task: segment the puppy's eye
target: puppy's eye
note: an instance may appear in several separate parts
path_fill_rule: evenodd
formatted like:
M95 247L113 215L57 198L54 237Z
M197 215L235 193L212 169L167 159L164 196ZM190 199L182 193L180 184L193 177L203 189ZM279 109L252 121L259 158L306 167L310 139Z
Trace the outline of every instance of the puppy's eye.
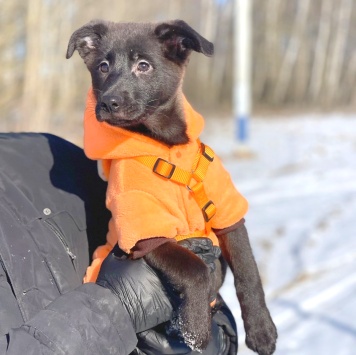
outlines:
M104 61L105 62L100 63L99 68L99 70L103 73L108 73L109 71L109 65L108 63Z
M145 72L149 70L150 68L150 64L148 62L144 61L140 61L137 66L137 69L142 72Z

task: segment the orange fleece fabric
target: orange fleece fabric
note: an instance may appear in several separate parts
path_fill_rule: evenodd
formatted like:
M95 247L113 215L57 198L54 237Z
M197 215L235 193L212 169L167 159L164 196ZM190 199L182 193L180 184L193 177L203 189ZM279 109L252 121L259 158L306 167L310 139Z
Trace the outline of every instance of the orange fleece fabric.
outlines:
M204 118L195 111L182 95L182 99L189 140L188 144L169 147L141 134L135 133L97 121L95 113L96 99L91 89L88 94L84 120L84 149L86 154L90 159L103 160L103 168L108 181L106 204L112 215L107 236L107 244L98 248L94 253L92 265L87 270L85 282L95 281L102 261L108 254L114 245L118 243L121 249L128 254L139 240L157 237L174 238L178 235L189 235L205 229L205 223L202 211L187 188L157 175L149 168L131 158L139 156L153 155L166 160L185 170L190 171L199 148L198 138L204 126ZM223 229L233 225L242 219L247 211L247 201L235 188L229 174L224 168L219 158L215 156L207 171L204 181L204 185L208 198L213 201L217 209L215 216L211 219L211 228L216 229ZM214 245L218 245L218 239L212 230L208 236L212 240Z

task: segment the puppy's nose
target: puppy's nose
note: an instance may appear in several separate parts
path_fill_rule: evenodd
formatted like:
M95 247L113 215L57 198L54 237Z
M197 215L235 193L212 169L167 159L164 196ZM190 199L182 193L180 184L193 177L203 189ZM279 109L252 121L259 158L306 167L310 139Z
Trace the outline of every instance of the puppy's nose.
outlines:
M120 109L120 105L122 105L123 101L123 99L119 96L103 96L101 102L101 108L107 112L116 112Z

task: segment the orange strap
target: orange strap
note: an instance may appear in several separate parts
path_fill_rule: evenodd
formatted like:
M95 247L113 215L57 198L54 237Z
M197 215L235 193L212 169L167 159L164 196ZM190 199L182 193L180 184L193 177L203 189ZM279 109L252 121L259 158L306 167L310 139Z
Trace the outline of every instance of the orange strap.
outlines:
M156 156L142 156L134 157L134 159L153 170L153 172L164 178L187 187L200 208L203 214L205 222L205 233L200 232L194 233L198 236L209 235L211 228L211 220L214 216L216 212L216 208L213 202L207 196L204 188L203 181L206 175L209 165L214 159L214 151L209 147L198 141L200 148L195 158L191 173L161 158L157 158ZM177 236L177 239L181 240L185 239L185 236ZM192 236L188 235L187 238Z

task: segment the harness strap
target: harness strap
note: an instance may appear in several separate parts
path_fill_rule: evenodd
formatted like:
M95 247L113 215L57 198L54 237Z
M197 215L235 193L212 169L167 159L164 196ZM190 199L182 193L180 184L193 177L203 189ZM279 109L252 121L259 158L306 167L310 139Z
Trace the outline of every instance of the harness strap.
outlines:
M153 172L166 179L187 187L201 210L205 221L205 231L198 231L188 236L177 236L175 240L182 240L193 236L204 236L204 234L208 235L211 230L211 220L216 213L216 207L212 201L207 196L204 187L203 182L210 164L214 159L215 153L211 148L198 141L200 147L193 164L192 169L190 172L183 169L161 158L154 156L142 156L134 157L135 160L150 168Z

